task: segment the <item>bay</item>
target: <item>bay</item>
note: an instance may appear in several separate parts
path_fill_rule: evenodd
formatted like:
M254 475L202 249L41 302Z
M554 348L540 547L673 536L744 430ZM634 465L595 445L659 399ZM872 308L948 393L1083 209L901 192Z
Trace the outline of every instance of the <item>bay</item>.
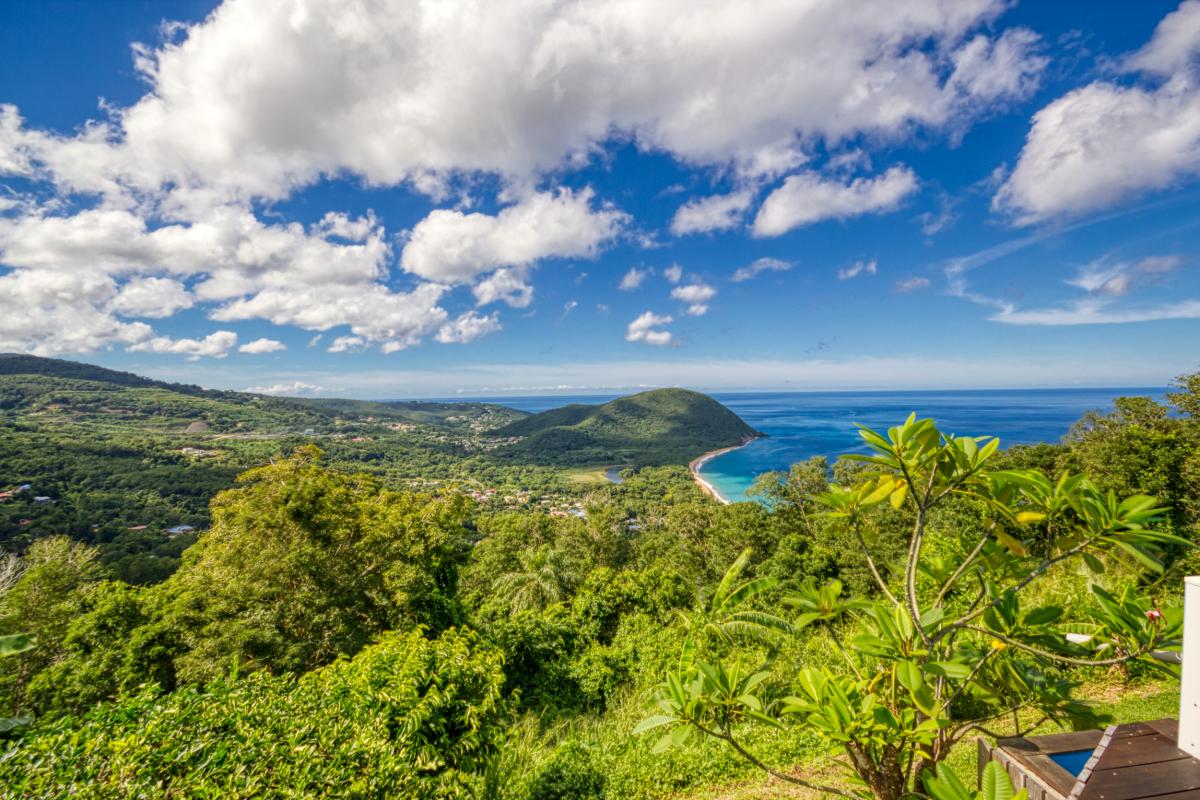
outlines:
M1118 396L1150 396L1161 401L1164 393L1161 388L1070 388L934 391L755 392L710 394L767 437L709 460L700 471L723 497L733 502L747 500L745 492L759 475L773 470L786 470L794 463L816 456L826 456L832 461L845 453L864 452L857 424L884 430L903 421L911 411L936 420L943 431L959 435L999 435L1003 446L1060 441L1086 411L1109 411ZM574 403L601 404L622 395L617 394L498 397L485 400L534 413Z

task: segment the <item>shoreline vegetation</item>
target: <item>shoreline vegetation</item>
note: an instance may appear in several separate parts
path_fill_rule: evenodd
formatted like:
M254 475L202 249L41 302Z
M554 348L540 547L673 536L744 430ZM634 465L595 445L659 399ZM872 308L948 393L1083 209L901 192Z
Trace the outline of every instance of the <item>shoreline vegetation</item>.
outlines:
M753 436L745 437L739 444L722 448L705 453L689 462L689 468L694 480L704 493L724 505L728 505L732 502L722 495L710 481L703 477L701 471L705 464L719 456L746 446L757 439L764 438L765 434L760 433Z

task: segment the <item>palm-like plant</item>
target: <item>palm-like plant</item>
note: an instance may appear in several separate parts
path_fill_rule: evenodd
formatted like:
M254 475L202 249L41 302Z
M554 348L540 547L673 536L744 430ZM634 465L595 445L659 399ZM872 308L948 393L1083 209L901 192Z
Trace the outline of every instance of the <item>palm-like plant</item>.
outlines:
M507 604L512 611L540 610L563 600L566 594L567 570L562 554L548 545L524 550L518 555L520 568L516 571L502 575L493 582L493 589Z
M767 645L777 642L781 634L791 633L793 628L787 621L775 615L749 607L753 598L775 587L779 580L773 577L762 577L738 582L752 554L752 549L748 548L743 551L726 572L712 594L702 601L697 613L686 617L688 633L681 657L681 667L691 666L701 640L730 644L737 640Z

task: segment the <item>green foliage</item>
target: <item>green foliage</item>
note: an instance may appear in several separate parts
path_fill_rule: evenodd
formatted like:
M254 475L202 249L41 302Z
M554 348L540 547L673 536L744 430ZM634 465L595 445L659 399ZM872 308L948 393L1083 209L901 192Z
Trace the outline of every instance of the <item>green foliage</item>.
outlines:
M863 546L878 591L875 600L841 600L841 584L804 587L790 599L801 611L795 627L851 616L855 628L842 667L802 668L792 677L793 695L772 697L769 669L747 670L735 661L692 656L690 643L685 641L680 670L669 672L656 700L660 713L644 721L638 730L668 728L659 745L668 748L698 733L723 741L744 758L786 781L836 795L846 791L777 772L743 746L740 731L750 724L803 726L843 753L847 775L877 799L896 800L912 792L919 774L934 769L965 736L1028 708L1063 725L1095 725L1096 713L1071 696L1072 682L1057 673L1061 666L1108 666L1147 658L1154 649L1179 647L1180 619L1175 611L1162 612L1132 588L1118 596L1094 586L1095 605L1086 620L1065 623L1061 607L1024 605L1025 589L1058 564L1073 560L1094 568L1101 553L1118 552L1151 573L1163 571L1162 548L1187 546L1185 541L1159 528L1165 510L1150 497L1136 495L1122 500L1082 477L1064 473L1055 481L1038 472L988 469L999 441L943 435L931 421L912 417L883 436L864 428L861 435L873 454L856 458L871 467L853 487L833 486L822 498L829 518L853 530ZM870 518L905 510L913 519L903 573L889 585L871 558ZM965 530L961 549L947 553L927 548L931 512L955 501L977 505L986 525ZM1044 552L1036 552L1029 542L1037 535L1049 539ZM715 596L733 584L727 575Z
M595 762L595 753L578 741L569 741L556 750L551 758L541 766L532 779L527 796L528 800L600 800L603 796L605 778Z
M1026 790L1015 791L1010 779L1000 764L994 761L988 763L981 774L979 791L974 791L967 788L953 771L942 765L935 771L926 770L922 775L922 782L932 800L1027 800L1028 794Z
M7 658L21 654L34 648L36 644L36 637L28 633L0 635L0 658ZM26 716L18 716L16 717L0 717L0 736L8 733L31 722L33 718Z
M562 554L548 545L522 550L518 555L519 568L515 571L506 573L497 578L492 588L498 599L514 611L543 609L564 599L569 578Z
M1172 384L1175 392L1169 392L1167 396L1170 403L1181 412L1195 419L1200 419L1200 371L1177 377Z
M1095 481L1120 495L1142 494L1154 497L1168 508L1166 520L1177 533L1186 535L1200 516L1200 443L1200 429L1192 420L1171 416L1168 408L1148 398L1117 398L1113 413L1106 415L1088 414L1072 428L1069 463Z
M239 679L221 677L203 689L185 688L163 697L150 690L97 708L80 718L62 717L41 723L17 739L0 759L0 785L20 797L222 797L340 797L455 798L472 796L488 763L498 753L508 712L501 693L503 678L499 653L481 646L472 635L452 630L431 641L419 631L388 635L352 659L339 661L297 679L259 674Z
M1144 399L1120 401L1112 414L1087 416L1065 443L1001 451L989 440L943 438L926 420L865 437L873 452L864 460L811 460L758 481L759 502L720 506L702 497L683 465L622 470L622 484L569 483L557 468L523 463L534 443L595 464L685 461L725 427L704 397L673 391L531 417L484 404L402 404L271 398L172 385L56 361L0 360L0 489L35 480L43 483L0 504L0 545L25 554L21 569L0 572L0 652L35 634L38 647L0 659L0 712L38 718L0 743L0 783L14 796L476 796L504 800L599 797L647 800L723 785L768 769L782 781L808 780L830 794L923 792L936 800L1007 800L999 782L976 794L948 770L966 774L970 736L1017 733L1038 724L1092 725L1106 709L1079 702L1074 686L1085 679L1148 685L1165 669L1145 653L1175 645L1174 575L1188 566L1200 508L1200 435L1186 382L1171 399L1182 416ZM656 735L629 737L656 692ZM164 526L191 523L201 532L168 539ZM830 776L826 753L840 753L845 777ZM1170 703L1118 711L1154 718ZM457 489L497 488L472 504ZM569 496L587 515L560 516Z
M437 632L461 620L457 596L458 569L466 559L466 501L459 495L442 498L386 491L370 476L341 474L317 466L318 450L308 447L290 458L242 475L239 487L223 493L213 500L213 527L189 553L184 567L159 588L163 606L159 616L180 631L186 650L175 662L181 681L207 681L228 668L231 657L244 669L303 672L345 654L353 654L382 631L424 625Z

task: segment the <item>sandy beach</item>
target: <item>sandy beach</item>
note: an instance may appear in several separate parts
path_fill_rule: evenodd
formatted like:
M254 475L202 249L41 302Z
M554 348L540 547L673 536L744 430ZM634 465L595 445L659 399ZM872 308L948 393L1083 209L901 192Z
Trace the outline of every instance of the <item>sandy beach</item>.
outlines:
M689 467L695 481L704 493L712 497L722 504L730 504L729 500L722 495L709 481L702 477L700 470L708 461L718 456L745 446L761 436L753 436L747 438L737 445L723 448L708 452L690 462Z

